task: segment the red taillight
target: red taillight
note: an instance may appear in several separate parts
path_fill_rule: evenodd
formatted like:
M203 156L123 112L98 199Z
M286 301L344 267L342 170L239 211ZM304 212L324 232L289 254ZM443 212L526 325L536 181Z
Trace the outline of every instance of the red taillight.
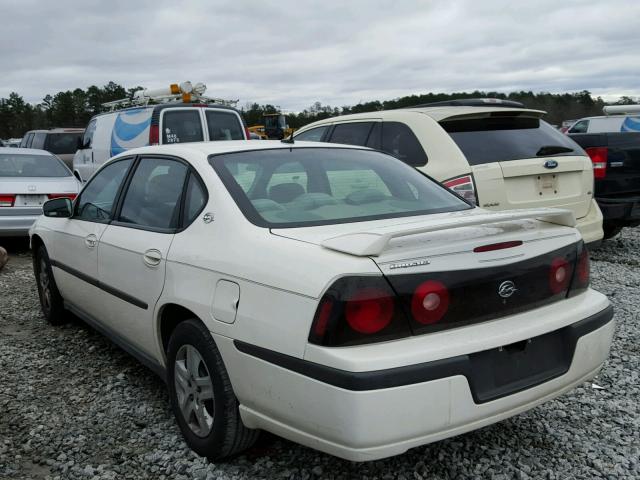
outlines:
M16 195L2 194L0 194L0 207L12 207L14 204L15 199Z
M245 128L245 132L246 138L247 140L251 139L251 137L249 129L246 126Z
M159 143L159 126L157 125L152 125L150 126L149 135L149 144L152 145L158 145Z
M594 178L599 179L605 178L606 174L608 154L608 149L605 147L589 147L591 148L586 148L586 152L589 156L593 164Z
M58 193L54 194L49 194L47 195L49 199L62 198L68 198L73 201L77 196L77 194L71 193Z
M551 263L551 267L549 273L549 286L553 294L558 294L567 289L571 278L571 270L569 262L565 258L557 257Z
M468 201L475 205L477 204L477 198L472 176L469 174L443 181L442 184Z
M510 241L506 242L503 242L476 247L473 251L477 253L481 252L485 252L498 250L511 248L519 246L524 243L521 241Z
M415 320L422 324L432 324L438 322L444 316L448 309L449 303L449 293L445 285L437 281L429 280L420 284L416 289L412 297L411 306L412 313Z
M389 325L393 316L394 306L394 300L390 297L386 291L372 287L356 291L346 303L345 314L347 322L354 331L364 334L371 334L379 332Z

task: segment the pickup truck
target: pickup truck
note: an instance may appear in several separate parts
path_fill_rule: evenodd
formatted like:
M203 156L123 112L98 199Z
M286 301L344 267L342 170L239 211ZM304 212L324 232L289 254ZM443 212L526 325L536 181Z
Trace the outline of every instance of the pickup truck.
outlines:
M585 150L593 162L594 174L594 195L603 215L604 238L610 238L618 234L623 227L632 227L640 225L640 132L609 132L607 133L570 133L569 136Z

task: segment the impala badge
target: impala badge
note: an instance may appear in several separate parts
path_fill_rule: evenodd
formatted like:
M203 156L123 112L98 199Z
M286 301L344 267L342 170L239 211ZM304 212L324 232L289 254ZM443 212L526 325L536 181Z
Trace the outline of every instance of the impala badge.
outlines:
M506 299L507 298L511 297L517 290L517 289L513 281L508 280L503 282L499 285L498 292L499 296Z
M558 162L554 160L548 160L544 163L544 167L548 169L553 169L557 167L558 166Z
M391 264L389 268L392 270L394 269L407 268L416 267L418 266L429 265L430 262L427 260L417 260L419 261L414 261L401 263Z

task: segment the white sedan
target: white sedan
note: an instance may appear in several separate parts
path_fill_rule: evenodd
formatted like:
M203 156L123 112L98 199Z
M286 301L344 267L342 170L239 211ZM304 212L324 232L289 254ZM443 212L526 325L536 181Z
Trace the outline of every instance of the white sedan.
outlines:
M75 198L80 188L80 184L71 172L59 158L48 152L43 150L0 147L0 237L21 236L26 237L32 224L42 213L42 205L49 199L62 197Z
M607 357L614 329L611 306L605 296L589 288L589 260L571 212L551 209L491 212L476 208L411 167L386 154L362 148L300 142L294 144L244 141L145 147L112 158L91 179L73 203L67 199L50 200L30 232L43 315L55 325L74 312L166 379L177 422L190 448L214 461L250 447L261 429L349 460L364 461L400 454L410 448L485 426L536 406L595 376Z

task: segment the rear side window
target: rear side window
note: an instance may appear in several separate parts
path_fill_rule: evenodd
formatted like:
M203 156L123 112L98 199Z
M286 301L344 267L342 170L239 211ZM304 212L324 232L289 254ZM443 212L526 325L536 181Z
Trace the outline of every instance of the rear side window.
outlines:
M157 229L171 229L178 227L179 213L179 203L188 170L186 165L178 161L164 158L143 158L136 169L123 201L119 221L145 227Z
M231 113L207 110L205 114L206 115L209 137L209 139L213 141L222 140L244 140L244 130L237 115Z
M586 133L588 129L589 121L590 120L583 120L577 122L569 129L569 133Z
M584 151L572 140L555 129L545 122L536 118L518 117L491 117L446 121L442 121L441 125L448 133L465 155L470 165L476 165L497 162L549 156L585 155Z
M331 136L330 143L336 143L363 146L366 144L373 122L355 122L353 123L345 123L336 125Z
M44 148L54 154L72 154L76 152L78 144L78 139L82 136L82 132L75 133L51 133L47 135L46 143Z
M329 126L322 126L320 127L314 128L301 133L295 136L295 140L304 141L314 141L318 142L322 140L323 137Z
M192 110L165 110L163 117L162 132L162 143L167 144L177 143L196 142L203 141L203 133L200 114L197 108Z
M188 225L194 221L196 217L204 207L207 197L203 187L193 173L192 173L189 178L186 194L184 220L183 224L184 226Z
M367 145L369 147L381 150L394 156L409 165L416 167L427 165L427 155L413 132L406 124L399 122L382 122L376 123L369 137Z
M33 139L31 144L31 148L38 149L44 149L45 144L46 134L45 132L39 132L34 134Z

